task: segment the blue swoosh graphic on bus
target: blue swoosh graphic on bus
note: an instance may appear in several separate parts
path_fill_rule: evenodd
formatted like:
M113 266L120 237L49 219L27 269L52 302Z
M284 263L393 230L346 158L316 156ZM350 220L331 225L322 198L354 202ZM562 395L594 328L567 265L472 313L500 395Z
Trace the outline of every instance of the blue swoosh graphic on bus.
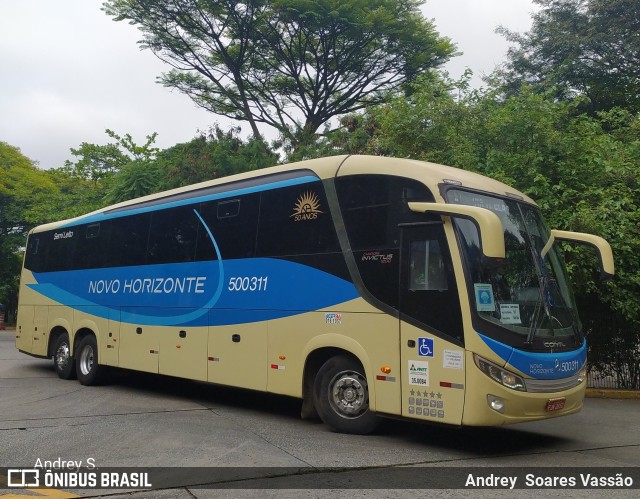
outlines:
M33 274L37 282L28 286L56 302L98 317L107 318L115 312L120 312L122 322L144 325L181 326L198 326L239 324L286 317L333 306L353 299L359 296L353 284L340 278L309 266L273 258L255 258L251 259L224 260L224 267L211 261L68 271Z
M210 229L203 219L198 211L195 208L193 211L202 224L206 230L209 237L214 247L218 260L218 269L219 273L218 286L210 307L217 302L222 292L223 287L224 283L224 269L222 257L217 243Z
M480 337L494 353L496 353L505 363L514 367L524 374L534 379L556 379L565 378L577 374L583 366L586 360L586 339L582 346L576 350L570 352L546 353L528 352L510 347L479 333Z
M200 196L195 196L188 199L176 201L169 201L148 207L139 208L134 205L129 210L112 213L99 212L81 217L59 227L60 228L72 227L76 225L83 224L101 222L110 219L150 212L173 207L188 205L194 205L199 203L239 196L258 192L262 192L290 186L301 185L314 182L318 182L320 178L310 175L306 176L264 184L257 185L252 187L245 187L213 194Z

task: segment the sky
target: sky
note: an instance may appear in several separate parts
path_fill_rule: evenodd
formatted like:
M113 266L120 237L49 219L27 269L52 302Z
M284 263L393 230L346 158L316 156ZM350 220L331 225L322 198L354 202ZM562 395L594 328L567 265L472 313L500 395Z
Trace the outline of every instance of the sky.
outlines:
M18 148L41 168L56 168L64 165L65 160L74 160L69 148L78 148L82 142L105 144L112 141L104 132L108 128L121 135L130 133L136 143L143 144L147 135L157 131L156 146L162 149L190 140L216 123L225 128L238 124L197 107L186 95L157 84L156 77L169 68L149 51L141 51L136 43L140 38L139 30L125 22L115 22L100 10L102 0L0 0L0 140ZM439 33L451 39L464 54L453 59L444 67L454 77L459 77L468 66L474 73L473 85L481 85L481 76L490 72L503 61L509 44L494 31L500 24L516 32L525 32L531 27L532 0L428 0L422 7L425 18L433 20ZM247 136L248 128L245 124L242 135Z

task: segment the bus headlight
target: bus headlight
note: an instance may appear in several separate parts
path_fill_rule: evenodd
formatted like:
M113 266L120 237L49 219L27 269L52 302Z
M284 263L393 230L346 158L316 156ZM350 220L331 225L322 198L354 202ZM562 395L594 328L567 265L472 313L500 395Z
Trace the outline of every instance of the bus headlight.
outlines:
M520 391L526 391L525 381L519 376L509 371L505 370L475 354L473 355L475 363L480 370L495 381L508 388Z

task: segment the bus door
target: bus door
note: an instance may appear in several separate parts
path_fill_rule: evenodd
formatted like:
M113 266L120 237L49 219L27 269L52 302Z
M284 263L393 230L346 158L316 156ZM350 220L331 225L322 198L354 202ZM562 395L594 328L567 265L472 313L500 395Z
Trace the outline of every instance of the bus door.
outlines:
M399 294L401 349L402 415L407 417L451 424L461 424L464 401L464 386L465 380L463 334L460 306L452 263L442 222L434 221L422 223L402 225L401 262Z

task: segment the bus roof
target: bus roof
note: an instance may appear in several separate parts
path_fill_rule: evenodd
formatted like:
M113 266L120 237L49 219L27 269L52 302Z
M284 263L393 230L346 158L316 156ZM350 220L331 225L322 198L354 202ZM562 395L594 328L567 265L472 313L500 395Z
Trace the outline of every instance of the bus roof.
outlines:
M371 174L392 175L416 179L430 188L439 202L444 202L440 195L439 186L445 183L453 183L465 188L518 198L535 205L533 200L510 186L482 175L452 167L417 160L365 155L341 155L309 160L260 169L203 182L161 192L115 204L75 218L45 224L34 228L31 232L38 232L87 222L110 213L133 211L142 206L160 206L179 200L199 197L206 192L214 192L222 193L238 190L239 186L251 185L256 186L272 183L282 178L291 178L307 174L323 179L349 175Z

